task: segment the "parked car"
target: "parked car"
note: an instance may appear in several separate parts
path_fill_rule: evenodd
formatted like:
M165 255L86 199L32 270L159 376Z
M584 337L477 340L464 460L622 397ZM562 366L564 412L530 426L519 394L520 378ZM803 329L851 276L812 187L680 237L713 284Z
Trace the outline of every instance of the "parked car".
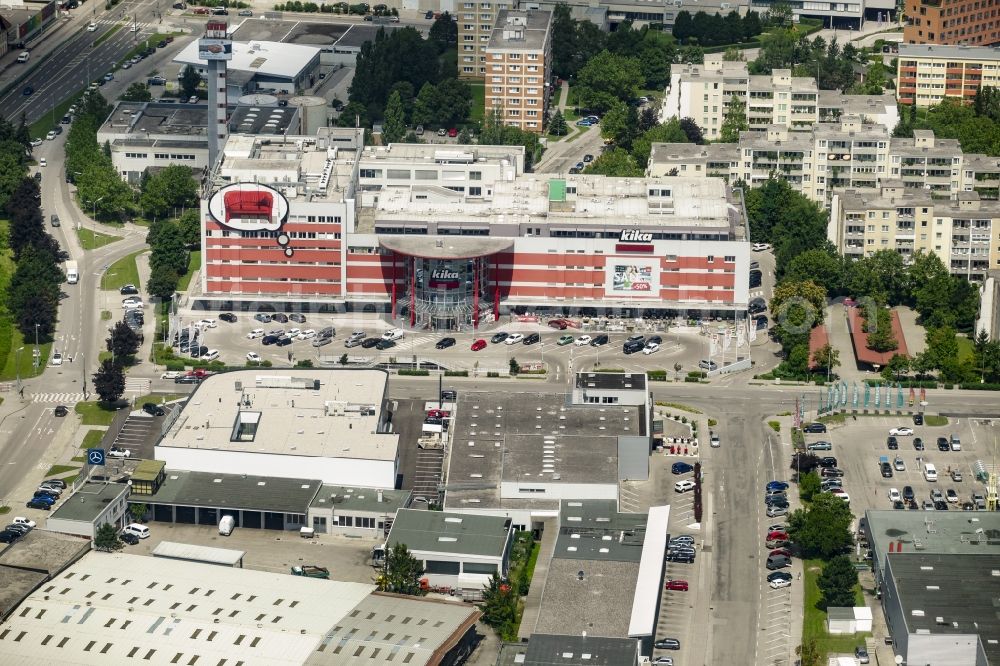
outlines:
M665 638L657 640L654 644L655 649L663 649L680 650L680 640L673 638Z
M165 410L161 406L151 402L147 402L142 405L142 411L153 416L165 416Z
M686 480L679 481L674 484L674 489L676 493L683 493L694 489L696 485L694 481L689 479L684 479Z
M826 433L827 429L825 424L818 422L815 422L804 425L802 429L804 433L814 433L812 434L821 433Z
M123 532L119 535L119 539L124 543L130 545L137 545L140 539L137 535L131 532Z
M532 333L524 338L523 343L524 345L528 345L535 344L540 342L540 335L537 333Z
M683 474L691 472L694 468L691 464L684 462L676 462L672 464L671 469L672 474L676 475Z
M48 502L35 498L34 498L26 503L26 507L29 508L45 510L47 511L51 509L52 503Z
M230 323L234 323L237 321L237 317L235 314L226 312L219 315L219 319L226 322Z
M911 436L915 433L912 428L907 426L898 426L890 429L889 434L895 436Z
M832 443L828 441L817 441L819 442L814 442L807 445L806 449L810 451L825 451L832 450Z
M485 339L478 339L472 343L471 347L471 351L479 351L487 347L487 343Z
M608 335L602 335L604 334L596 336L590 343L590 346L596 347L605 345L609 343L610 339Z
M687 581L683 580L668 580L665 585L665 590L678 591L689 591L689 585Z
M509 336L508 333L501 331L493 335L490 342L494 344L504 343Z

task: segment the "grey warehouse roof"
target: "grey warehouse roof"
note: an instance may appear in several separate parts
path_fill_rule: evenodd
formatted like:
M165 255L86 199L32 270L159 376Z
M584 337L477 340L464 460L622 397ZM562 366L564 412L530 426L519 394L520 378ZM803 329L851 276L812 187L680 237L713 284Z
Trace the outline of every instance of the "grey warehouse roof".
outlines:
M107 508L109 503L112 502L122 494L128 492L129 488L125 484L86 483L77 490L51 514L52 518L63 520L72 520L92 522Z
M611 638L576 635L553 635L536 633L530 637L526 653L522 662L523 666L618 666L637 663L639 642L630 638Z
M135 496L136 500L146 503L191 506L222 507L234 509L255 510L304 514L321 486L320 480L314 480L184 471L180 470L168 470L164 482L154 496Z
M614 390L633 390L644 391L646 387L646 373L604 373L582 372L576 374L576 388L592 388Z
M639 563L640 559L646 531L647 515L623 513L617 511L615 500L568 500L562 502L559 531L553 557L580 560L601 560Z
M397 509L404 508L408 503L411 494L410 490L383 490L368 488L349 487L325 484L320 489L310 506L314 508L331 507L340 512L349 511L375 513L395 513Z
M890 555L888 571L895 582L908 633L953 634L978 634L990 664L1000 663L1000 619L997 614L996 601L1000 596L1000 556L992 554L955 556L942 554L904 553Z
M398 543L404 543L410 551L438 552L487 557L501 557L505 550L511 523L510 518L490 516L407 509L400 509L394 521L387 542L389 548Z

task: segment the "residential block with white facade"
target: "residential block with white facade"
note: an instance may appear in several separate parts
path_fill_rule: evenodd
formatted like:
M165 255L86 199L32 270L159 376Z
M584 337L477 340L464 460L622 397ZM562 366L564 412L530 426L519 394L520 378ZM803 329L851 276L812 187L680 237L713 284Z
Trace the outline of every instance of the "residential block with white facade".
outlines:
M919 107L933 106L948 98L969 102L981 86L1000 87L1000 48L931 44L900 44L897 61L897 99L902 104L915 104Z

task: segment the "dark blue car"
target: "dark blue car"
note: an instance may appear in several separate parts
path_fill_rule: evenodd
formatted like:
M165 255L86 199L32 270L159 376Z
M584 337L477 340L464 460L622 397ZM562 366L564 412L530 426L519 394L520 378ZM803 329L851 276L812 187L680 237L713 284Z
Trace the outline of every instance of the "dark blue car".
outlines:
M692 465L685 462L675 462L671 468L671 472L676 475L684 474L690 472L694 469Z
M771 490L780 491L786 490L789 488L789 484L785 482L779 481L771 481L767 484L766 489L768 491L773 491Z

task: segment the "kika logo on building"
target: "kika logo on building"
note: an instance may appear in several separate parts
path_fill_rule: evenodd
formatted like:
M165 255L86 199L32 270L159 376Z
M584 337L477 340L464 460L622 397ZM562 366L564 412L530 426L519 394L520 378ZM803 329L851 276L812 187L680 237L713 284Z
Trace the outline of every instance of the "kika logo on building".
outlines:
M628 229L620 231L620 242L632 242L651 243L653 240L653 234L633 229Z
M435 280L457 280L459 277L459 273L455 271L452 271L444 269L440 269L433 271L431 277Z

